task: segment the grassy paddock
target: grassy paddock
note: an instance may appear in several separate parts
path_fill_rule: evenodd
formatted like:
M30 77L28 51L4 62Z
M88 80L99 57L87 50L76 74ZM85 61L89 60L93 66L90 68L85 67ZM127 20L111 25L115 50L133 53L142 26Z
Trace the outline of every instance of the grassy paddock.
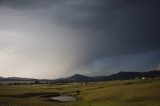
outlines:
M115 81L93 82L85 84L76 83L72 83L60 85L0 85L0 106L60 106L64 105L69 106L160 106L160 80L158 79L152 79L148 80L135 80ZM49 97L55 96L59 96L57 95L72 95L76 97L78 101L74 102L66 102L64 103L56 101L50 100ZM75 94L77 90L80 91L79 95Z

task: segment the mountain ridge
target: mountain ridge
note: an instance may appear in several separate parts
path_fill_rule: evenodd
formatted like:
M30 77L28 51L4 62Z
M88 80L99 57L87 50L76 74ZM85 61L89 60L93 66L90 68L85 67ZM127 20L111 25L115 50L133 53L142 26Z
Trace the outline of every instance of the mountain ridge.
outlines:
M83 82L98 81L104 81L119 80L127 80L132 79L145 77L147 78L160 77L160 71L158 70L152 70L154 71L142 72L127 72L123 71L107 76L88 76L79 74L75 74L69 77L56 79L55 80L43 79L26 78L18 77L10 77L4 78L6 77L0 77L0 81L37 81L35 80L43 81L43 80L47 81L62 82Z
M160 71L158 70L152 70L154 71L142 72L127 72L123 71L107 76L87 76L79 74L76 74L72 76L59 80L60 79L54 80L57 82L89 82L94 81L92 82L97 81L104 81L119 80L127 80L132 79L145 77L147 78L160 77Z

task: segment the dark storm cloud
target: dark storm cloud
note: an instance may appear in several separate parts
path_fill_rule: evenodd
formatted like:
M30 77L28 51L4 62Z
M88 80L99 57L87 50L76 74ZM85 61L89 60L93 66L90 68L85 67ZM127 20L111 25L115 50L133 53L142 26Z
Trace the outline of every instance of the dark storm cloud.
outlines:
M128 70L135 71L131 69L144 71L152 68L157 66L159 69L160 63L160 59L159 55L160 47L160 35L159 30L160 16L159 7L160 3L159 0L0 0L0 6L2 17L3 20L8 19L7 22L6 20L7 25L3 25L1 24L0 28L6 29L10 27L10 23L15 24L15 18L16 20L16 28L17 34L21 33L17 29L21 29L25 31L31 35L27 39L39 39L36 46L40 47L50 46L42 49L47 52L46 53L50 52L46 60L54 55L55 49L57 53L54 57L57 59L48 59L51 60L47 63L58 63L54 60L70 60L72 62L67 62L70 66L64 62L62 66L66 67L60 70L70 70L71 70L69 74L74 73L87 73L94 75L103 73L108 74L119 71ZM35 54L38 49L35 51L34 47L28 48L31 49L26 52L31 51L31 55ZM4 38L0 42L3 45L7 45L4 43L7 38L3 36ZM39 61L41 58L41 54L37 57ZM1 32L2 34L6 34L6 30ZM24 34L23 42L27 38ZM24 50L22 54L25 56L26 50ZM35 41L31 43L35 46ZM40 34L34 35L39 31ZM48 39L46 41L42 42L44 39ZM49 65L50 70L53 68ZM11 28L15 28L14 24ZM9 18L10 15L14 17ZM56 67L60 65L55 64ZM8 16L4 17L7 13ZM35 27L31 26L38 25ZM28 25L24 25L24 23ZM52 46L54 49L52 50ZM64 71L61 73L65 73Z
M159 24L160 22L159 18L160 14L159 10L160 10L159 6L160 2L157 0L139 0L135 1L121 0L123 1L117 0L110 0L98 1L95 0L86 2L85 1L69 3L66 7L64 6L60 6L61 10L65 10L57 13L58 19L57 17L57 22L59 22L63 25L69 26L75 29L85 29L86 33L83 35L81 35L83 44L84 50L88 52L88 57L84 60L87 62L96 61L97 59L110 57L111 56L122 55L143 53L154 50L159 50L160 46ZM158 59L160 57L155 57Z
M78 2L71 0L63 4L58 4L58 10L57 14L56 12L57 20L55 20L63 25L69 26L75 29L85 29L88 31L87 34L82 35L82 42L85 41L84 46L86 47L86 51L89 51L89 60L99 58L108 57L112 55L133 54L152 50L160 48L159 23L159 14L160 16L159 10L160 10L159 6L160 2L157 0L107 0L99 1L95 0L83 1L83 0Z
M159 57L160 50L158 51L151 51L143 53L136 54L124 55L115 56L111 57L103 58L98 59L88 64L86 64L80 67L77 67L79 73L81 73L81 70L85 70L86 74L95 76L96 75L102 75L103 72L103 75L108 75L122 71L147 71L157 69L159 69L160 63L160 59L159 61L160 55Z
M22 10L27 9L40 8L47 7L54 4L54 5L58 2L59 4L60 0L0 0L0 6L2 6L13 9Z
M0 0L0 4L1 6L5 6L9 8L20 8L18 9L23 8L24 8L32 4L33 1L31 0L26 0L28 1L24 0Z
M100 0L102 1L94 0L55 0L1 0L1 4L13 8L18 8L18 9L30 7L34 8L52 6L53 11L50 11L49 14L53 14L53 16L56 22L62 25L74 28L75 29L86 29L88 30L85 35L82 35L82 43L85 39L84 45L88 51L92 51L89 54L88 60L97 58L101 58L113 55L128 54L147 51L160 48L159 23L159 9L160 11L159 4L160 4L159 0Z

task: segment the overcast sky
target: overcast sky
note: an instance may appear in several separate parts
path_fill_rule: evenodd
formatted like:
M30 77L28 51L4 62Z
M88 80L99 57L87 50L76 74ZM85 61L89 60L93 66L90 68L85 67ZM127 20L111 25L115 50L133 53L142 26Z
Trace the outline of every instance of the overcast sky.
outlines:
M19 77L42 78L49 78L51 79L69 76L77 73L91 76L100 75L108 75L122 71L146 71L156 69L160 69L160 10L160 0L0 0L0 76L9 77L14 76Z

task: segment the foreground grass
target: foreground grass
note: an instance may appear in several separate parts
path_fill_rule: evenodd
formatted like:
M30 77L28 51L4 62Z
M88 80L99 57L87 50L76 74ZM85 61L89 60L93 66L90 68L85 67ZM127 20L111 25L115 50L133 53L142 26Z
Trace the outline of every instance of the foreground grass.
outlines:
M61 85L1 85L0 88L0 106L59 106L63 105L70 106L160 106L160 81L159 79L155 79L153 80L136 80L116 81L94 82L86 84L74 83L67 84ZM62 103L55 101L51 101L49 98L50 96L54 96L58 95L56 94L61 95L63 94L76 96L77 100L76 102L68 102ZM80 95L76 95L76 90L81 90Z

